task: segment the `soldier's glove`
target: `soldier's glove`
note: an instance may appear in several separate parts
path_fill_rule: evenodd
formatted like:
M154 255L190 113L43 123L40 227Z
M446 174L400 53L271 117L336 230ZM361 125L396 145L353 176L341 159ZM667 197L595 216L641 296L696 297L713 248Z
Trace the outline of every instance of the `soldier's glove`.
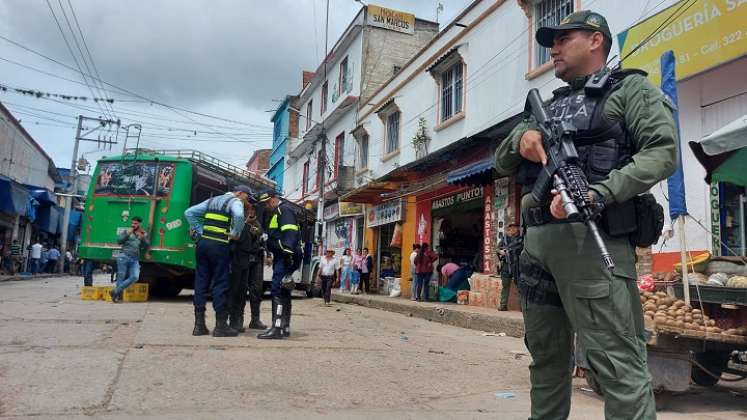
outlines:
M287 290L292 291L295 287L295 283L293 279L291 274L286 274L288 275L284 276L281 282L281 287Z
M197 242L201 238L201 234L198 231L194 229L190 229L189 234L190 238L194 241Z

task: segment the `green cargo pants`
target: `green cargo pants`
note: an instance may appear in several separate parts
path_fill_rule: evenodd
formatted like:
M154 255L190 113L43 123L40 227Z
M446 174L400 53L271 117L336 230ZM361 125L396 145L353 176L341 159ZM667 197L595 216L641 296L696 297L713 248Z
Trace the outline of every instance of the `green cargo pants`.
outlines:
M563 223L529 227L526 232L521 262L539 266L554 277L563 306L542 305L522 300L525 328L525 342L533 360L530 365L531 397L531 419L544 420L567 419L570 410L573 345L573 331L577 333L577 343L600 384L605 396L605 419L656 419L655 404L647 363L646 348L643 332L643 317L636 283L634 251L627 238L611 238L604 235L605 242L615 261L616 266L612 274L602 265L599 250L585 225L580 223Z
M503 310L508 308L508 303L512 281L513 281L511 277L505 277L501 276L501 282L502 286L500 296L499 309Z

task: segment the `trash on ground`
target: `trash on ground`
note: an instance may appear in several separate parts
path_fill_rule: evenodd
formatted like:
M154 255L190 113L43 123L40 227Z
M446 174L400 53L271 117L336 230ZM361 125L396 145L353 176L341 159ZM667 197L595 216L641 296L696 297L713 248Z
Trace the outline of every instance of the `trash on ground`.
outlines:
M515 394L510 392L498 392L494 394L496 395L494 396L505 399L511 399L515 398Z
M410 339L407 336L403 335L401 335L400 338L401 341L407 341Z

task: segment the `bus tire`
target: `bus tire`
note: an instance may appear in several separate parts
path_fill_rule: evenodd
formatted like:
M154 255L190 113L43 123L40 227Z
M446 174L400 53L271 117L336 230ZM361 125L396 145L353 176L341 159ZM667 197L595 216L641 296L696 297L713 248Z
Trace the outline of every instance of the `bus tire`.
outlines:
M152 283L151 284L151 293L154 297L161 298L174 298L178 296L183 289L179 282L175 281L171 279L159 279Z

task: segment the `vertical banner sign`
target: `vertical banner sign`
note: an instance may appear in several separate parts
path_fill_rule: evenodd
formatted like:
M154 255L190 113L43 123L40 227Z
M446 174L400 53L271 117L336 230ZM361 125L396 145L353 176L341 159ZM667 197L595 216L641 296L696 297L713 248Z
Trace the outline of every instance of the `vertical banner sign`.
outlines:
M487 274L491 273L491 267L492 255L493 255L491 242L493 221L493 210L492 189L490 185L484 186L484 222L483 245L483 272Z
M711 253L715 256L721 256L721 244L720 242L721 234L720 230L721 226L720 199L719 186L718 182L712 182L709 189L710 191L710 212L712 239Z
M679 120L677 91L675 69L675 59L673 51L670 50L664 53L661 57L662 90L675 107L674 114L674 120L676 124L677 132L676 140L677 154L677 167L674 173L668 178L667 183L669 198L669 206L670 220L675 221L679 216L688 215L687 211L685 194L684 177L682 162L681 143Z
M431 211L432 201L431 199L418 201L416 204L416 237L415 244L432 243L431 238L432 215Z

